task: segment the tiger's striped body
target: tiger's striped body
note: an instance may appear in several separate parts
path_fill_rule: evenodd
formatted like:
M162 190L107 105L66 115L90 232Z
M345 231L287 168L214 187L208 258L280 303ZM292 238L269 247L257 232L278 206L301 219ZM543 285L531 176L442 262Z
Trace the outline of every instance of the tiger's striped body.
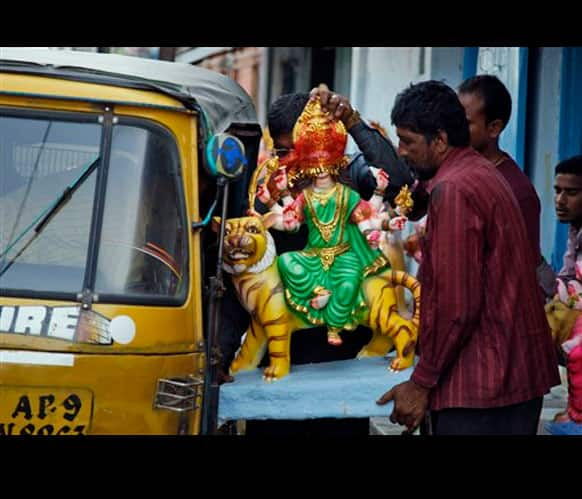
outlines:
M227 231L224 244L224 266L226 271L232 274L233 283L241 302L251 316L251 322L241 346L231 366L231 373L256 368L266 348L268 348L270 363L263 373L266 380L274 380L287 375L290 369L290 348L291 334L296 330L314 327L303 320L288 307L285 298L283 285L278 272L273 240L264 224L266 217L247 217L227 220ZM363 280L362 288L368 310L360 324L369 327L373 333L371 341L359 352L358 357L385 355L394 345L397 354L389 366L396 371L412 366L417 338L419 321L420 284L409 275L401 271L388 270ZM402 285L411 291L415 302L415 314L410 320L401 316L398 310L398 303L394 286Z

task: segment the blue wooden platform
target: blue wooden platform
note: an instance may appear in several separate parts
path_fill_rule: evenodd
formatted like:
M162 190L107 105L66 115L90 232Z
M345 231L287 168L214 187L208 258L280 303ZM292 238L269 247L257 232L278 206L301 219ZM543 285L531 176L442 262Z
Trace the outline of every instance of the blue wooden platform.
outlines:
M271 384L262 380L262 368L235 374L235 382L220 385L219 420L221 424L228 420L248 419L306 419L328 417L343 418L388 416L392 411L392 402L383 406L378 405L374 402L393 386L409 379L412 373L412 368L395 373L388 370L390 359L377 357L358 360L354 359L322 363L292 366L291 374Z
M582 435L582 424L579 424L572 421L567 422L557 423L551 422L545 425L545 429L549 434L554 435Z

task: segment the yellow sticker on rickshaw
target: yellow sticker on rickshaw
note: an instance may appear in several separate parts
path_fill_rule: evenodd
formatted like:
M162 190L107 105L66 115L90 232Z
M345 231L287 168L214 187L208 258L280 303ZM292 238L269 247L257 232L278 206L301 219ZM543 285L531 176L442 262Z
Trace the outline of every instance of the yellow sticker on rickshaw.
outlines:
M72 388L33 387L15 386L1 386L0 391L0 436L5 435L82 435L88 432L92 416L93 397L92 392L86 389Z

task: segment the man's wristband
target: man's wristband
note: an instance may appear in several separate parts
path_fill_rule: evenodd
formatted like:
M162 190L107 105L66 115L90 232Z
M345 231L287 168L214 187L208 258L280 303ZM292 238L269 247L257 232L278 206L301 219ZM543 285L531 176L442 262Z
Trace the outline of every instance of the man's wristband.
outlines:
M349 117L344 123L345 126L348 131L354 126L362 120L358 111L354 109L352 113Z
M374 189L374 194L379 196L382 197L384 196L385 190L378 189Z

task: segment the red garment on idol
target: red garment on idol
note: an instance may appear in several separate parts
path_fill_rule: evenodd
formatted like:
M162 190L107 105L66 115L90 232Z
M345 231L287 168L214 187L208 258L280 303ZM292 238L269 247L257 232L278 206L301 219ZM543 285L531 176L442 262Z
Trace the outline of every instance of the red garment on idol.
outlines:
M564 350L570 350L566 353L567 357L568 385L568 415L570 419L577 423L582 423L582 316L576 320L568 341L563 344Z

